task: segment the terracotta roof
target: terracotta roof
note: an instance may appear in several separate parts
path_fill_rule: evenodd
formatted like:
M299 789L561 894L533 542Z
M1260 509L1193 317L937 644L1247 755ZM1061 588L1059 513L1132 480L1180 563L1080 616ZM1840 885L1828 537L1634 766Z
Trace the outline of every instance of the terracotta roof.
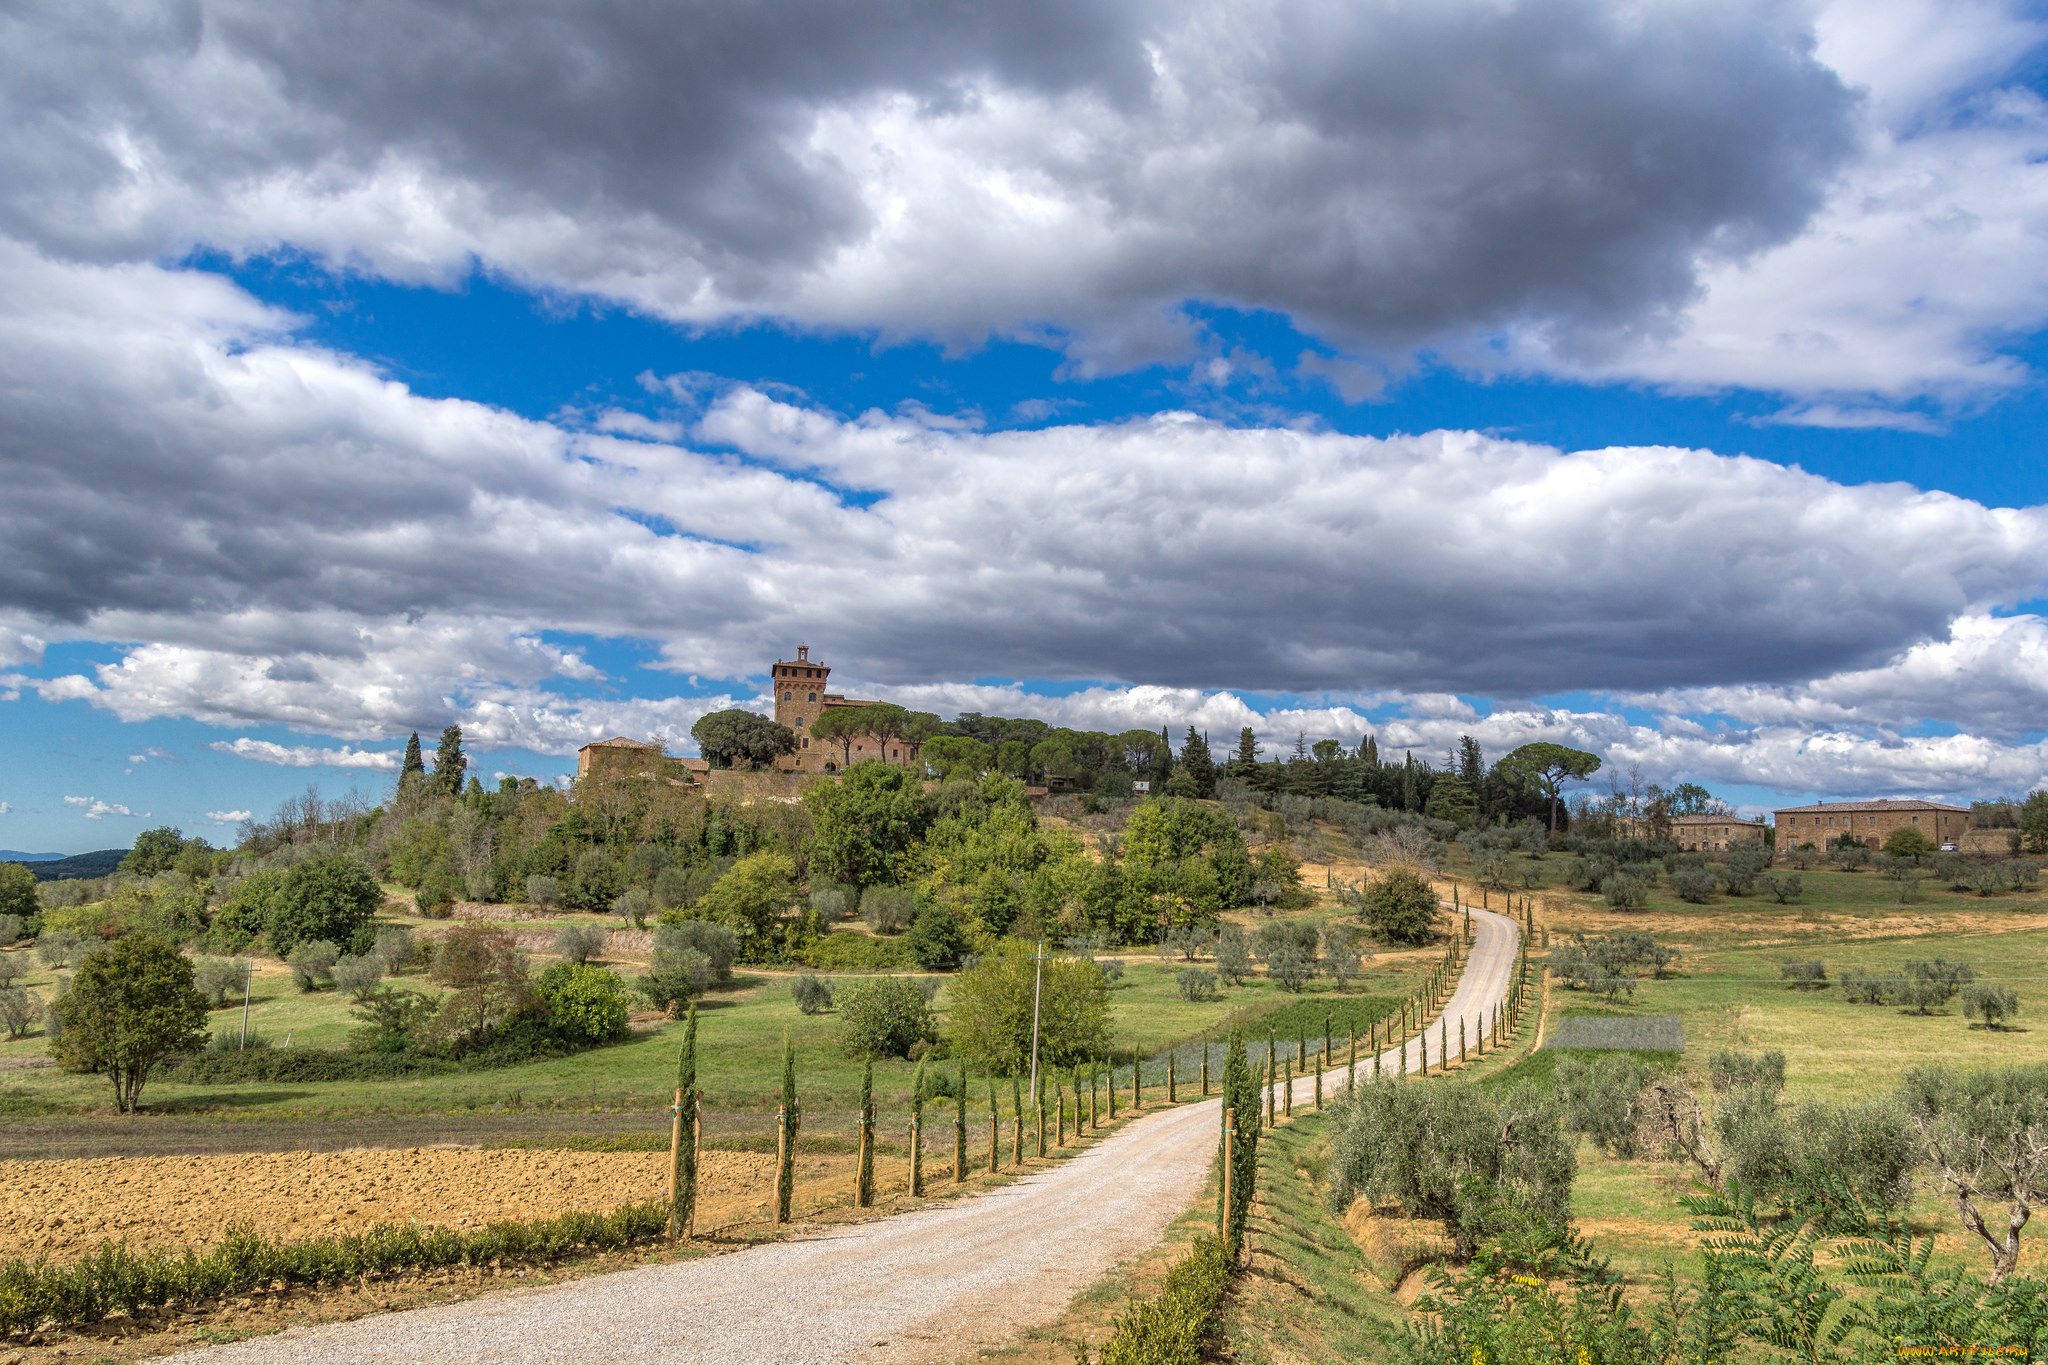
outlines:
M1828 802L1778 809L1775 814L1822 813L1880 813L1892 811L1932 811L1965 814L1969 813L1967 808L1914 799L1880 799L1871 801L1841 802Z
M1694 825L1732 823L1761 826L1763 822L1761 817L1747 818L1732 814L1712 815L1700 814L1673 817L1672 821L1673 825Z
M662 746L658 743L636 741L623 736L616 736L610 739L599 741L583 746L584 749L604 747L613 747L652 750L659 750Z

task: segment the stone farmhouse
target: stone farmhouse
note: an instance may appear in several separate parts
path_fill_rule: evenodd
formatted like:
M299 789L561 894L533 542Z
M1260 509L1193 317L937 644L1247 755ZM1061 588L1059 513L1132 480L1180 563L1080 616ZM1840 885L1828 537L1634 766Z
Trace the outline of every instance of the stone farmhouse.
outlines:
M1670 821L1670 836L1683 850L1710 852L1726 851L1745 844L1762 844L1766 836L1766 824L1761 818L1747 819L1729 814L1716 815L1687 815L1675 817Z
M1969 809L1925 800L1881 799L1870 801L1820 803L1773 811L1777 832L1776 847L1781 853L1809 843L1824 851L1849 834L1865 845L1880 846L1893 831L1903 828L1915 829L1937 846L1962 844L1971 824Z

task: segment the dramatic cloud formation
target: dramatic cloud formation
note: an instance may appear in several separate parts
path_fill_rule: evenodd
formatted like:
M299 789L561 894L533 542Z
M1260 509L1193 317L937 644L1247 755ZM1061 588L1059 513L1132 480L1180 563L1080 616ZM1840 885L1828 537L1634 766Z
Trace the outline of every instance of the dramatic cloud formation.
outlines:
M287 244L400 279L446 280L481 262L539 287L612 297L691 322L761 316L970 342L995 334L1051 339L1088 370L1185 352L1197 329L1182 312L1190 300L1282 311L1335 344L1391 360L1428 343L1469 362L1819 392L1939 393L2012 381L1985 332L2041 319L2048 274L2023 233L2042 189L2040 102L2001 78L2040 26L1998 5L1841 4L1820 14L1774 0L1670 0L1647 6L1568 0L1154 5L970 5L584 6L572 21L538 0L476 11L390 0L342 8L276 0L141 11L104 4L32 4L0 36L0 227L50 255L145 261L199 246L252 252ZM1369 393L1371 369L1312 357L1341 389Z

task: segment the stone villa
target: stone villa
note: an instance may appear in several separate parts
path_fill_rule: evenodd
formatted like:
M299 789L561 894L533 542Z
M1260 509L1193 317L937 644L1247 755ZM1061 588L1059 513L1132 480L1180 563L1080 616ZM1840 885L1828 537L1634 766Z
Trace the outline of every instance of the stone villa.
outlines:
M878 705L873 701L852 699L825 691L831 668L808 658L808 645L799 645L795 661L776 661L771 672L775 690L773 719L796 732L798 746L795 752L776 760L778 770L834 773L840 764L838 745L819 741L814 747L810 730L827 710ZM876 758L908 768L916 763L916 750L907 744L864 736L852 740L848 762Z
M1809 843L1824 850L1851 833L1861 843L1879 847L1890 833L1901 828L1915 828L1934 845L1961 844L1970 826L1969 809L1922 800L1883 800L1823 803L1775 810L1778 849L1781 853Z

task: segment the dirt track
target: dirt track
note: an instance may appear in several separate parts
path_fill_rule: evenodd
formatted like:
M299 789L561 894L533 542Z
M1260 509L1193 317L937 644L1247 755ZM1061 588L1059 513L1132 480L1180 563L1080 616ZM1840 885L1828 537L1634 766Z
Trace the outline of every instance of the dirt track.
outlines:
M545 1289L515 1291L455 1304L304 1329L180 1357L204 1365L303 1358L343 1365L521 1365L525 1362L742 1362L775 1365L841 1361L930 1362L957 1360L1057 1317L1073 1295L1155 1241L1206 1185L1217 1136L1216 1102L1212 1101L1151 1113L1071 1161L981 1196L864 1224L830 1228L736 1254L629 1271ZM1512 920L1474 910L1477 939L1447 1015L1480 1023L1506 988L1519 938ZM1313 1094L1312 1078L1295 1085L1302 1098Z

